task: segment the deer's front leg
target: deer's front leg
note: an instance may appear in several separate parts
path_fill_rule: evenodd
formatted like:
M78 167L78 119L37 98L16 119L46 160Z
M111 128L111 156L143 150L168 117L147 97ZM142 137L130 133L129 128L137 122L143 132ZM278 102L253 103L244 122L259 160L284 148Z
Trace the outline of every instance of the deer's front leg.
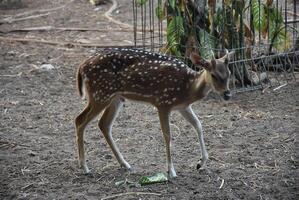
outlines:
M162 131L165 141L166 150L167 162L168 176L171 180L171 178L175 178L177 176L174 168L171 156L171 136L170 132L169 119L170 113L169 111L159 110L159 117Z
M200 145L201 149L201 161L202 162L198 163L197 168L204 168L208 159L208 154L205 145L204 141L202 125L197 117L194 113L190 106L181 111L180 109L180 112L185 119L194 127L198 135Z

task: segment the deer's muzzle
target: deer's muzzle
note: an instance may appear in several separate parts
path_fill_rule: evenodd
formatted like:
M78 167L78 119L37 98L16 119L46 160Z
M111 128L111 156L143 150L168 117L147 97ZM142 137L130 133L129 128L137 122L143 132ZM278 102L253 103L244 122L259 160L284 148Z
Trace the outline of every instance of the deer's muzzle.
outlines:
M231 92L229 91L231 90L226 90L225 92L224 90L223 96L224 100L229 100L232 96Z

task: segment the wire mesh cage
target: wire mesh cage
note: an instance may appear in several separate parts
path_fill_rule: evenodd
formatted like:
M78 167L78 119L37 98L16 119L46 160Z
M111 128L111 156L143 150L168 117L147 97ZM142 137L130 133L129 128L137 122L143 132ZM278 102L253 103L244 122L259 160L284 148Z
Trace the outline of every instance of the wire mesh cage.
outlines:
M298 31L299 21L299 15L297 11L299 4L296 0L286 0L282 1L276 0L188 0L133 0L134 43L136 47L140 47L148 50L161 52L178 57L186 62L194 69L189 60L190 52L198 52L203 58L212 59L222 54L225 49L237 52L234 60L230 62L230 69L233 74L231 84L235 92L247 91L283 85L296 80L297 73L299 66L299 35Z

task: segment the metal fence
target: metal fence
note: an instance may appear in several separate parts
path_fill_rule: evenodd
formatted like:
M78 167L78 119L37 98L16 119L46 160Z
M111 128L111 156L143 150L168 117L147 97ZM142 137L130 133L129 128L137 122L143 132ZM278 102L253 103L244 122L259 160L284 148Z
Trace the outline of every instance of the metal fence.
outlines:
M278 87L295 81L298 77L297 71L299 70L299 34L298 30L299 24L299 15L297 11L299 4L298 0L273 0L272 3L275 8L282 13L283 21L283 30L288 36L289 48L283 51L264 51L272 48L274 44L270 39L262 40L261 31L253 32L253 37L255 41L250 44L243 43L243 46L239 46L229 49L229 51L233 50L237 52L242 52L250 50L251 54L249 55L236 56L234 60L230 62L230 69L232 73L232 86L235 92L240 92L266 88L271 87ZM167 20L158 19L157 14L157 7L167 3L168 0L133 0L134 43L135 46L141 48L153 51L161 51L167 42L166 33L167 35ZM245 19L249 22L249 28L254 30L252 17L253 13L252 9L248 9L241 17ZM211 49L215 54L224 50L215 48ZM250 0L245 2L250 7L254 0ZM260 5L267 0L256 0ZM188 58L182 57L180 58L188 62ZM207 4L207 1L203 0L201 2ZM223 4L225 0L220 0Z

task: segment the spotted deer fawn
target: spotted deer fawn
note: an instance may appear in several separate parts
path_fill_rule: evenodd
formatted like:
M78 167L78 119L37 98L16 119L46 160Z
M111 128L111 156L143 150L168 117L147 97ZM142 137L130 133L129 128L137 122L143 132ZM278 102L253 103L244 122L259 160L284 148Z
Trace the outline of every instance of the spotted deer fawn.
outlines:
M177 177L173 164L171 156L170 112L175 110L179 111L182 115L195 129L198 134L202 157L200 162L197 167L201 168L205 167L208 158L208 154L205 146L202 128L203 127L191 108L192 103L203 98L212 90L217 92L222 95L225 100L230 99L231 95L229 88L229 82L230 72L228 68L228 62L234 54L226 52L225 56L219 59L206 60L201 59L199 55L193 53L189 56L193 64L205 68L200 72L194 71L177 59L155 53L133 49L125 49L111 48L102 50L96 55L91 57L81 64L77 72L77 85L79 93L81 97L86 96L88 100L86 108L77 116L75 120L79 160L79 164L83 168L85 173L90 173L86 163L84 149L84 129L89 122L98 115L103 112L103 114L98 123L98 125L113 153L120 164L130 171L131 167L123 157L113 139L111 133L112 125L125 99L134 100L150 103L157 108L162 131L165 140L168 175L170 178Z

